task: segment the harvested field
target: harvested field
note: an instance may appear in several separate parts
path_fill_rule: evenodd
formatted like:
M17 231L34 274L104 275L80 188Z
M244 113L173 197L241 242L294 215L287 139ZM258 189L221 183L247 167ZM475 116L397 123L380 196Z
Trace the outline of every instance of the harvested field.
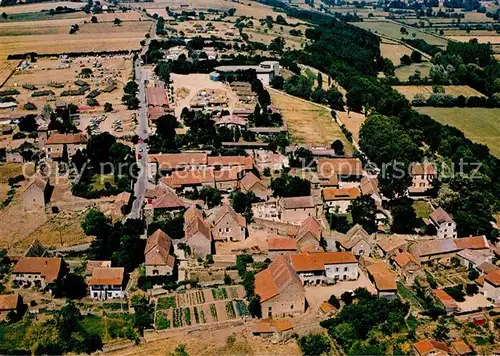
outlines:
M18 60L6 60L0 59L0 88L2 85L16 68L19 64L22 61Z
M103 51L130 50L140 48L140 42L151 27L151 21L123 22L121 26L116 26L111 23L83 23L83 18L77 21L71 20L37 21L31 22L29 28L18 22L0 24L0 53L5 55L12 54L21 54L29 52L46 53L57 53ZM69 35L69 27L75 23L79 23L80 29L77 33Z
M0 183L7 183L9 178L12 178L19 175L23 174L23 166L22 164L12 163L8 163L0 165Z
M353 112L341 111L337 111L337 116L347 129L352 133L354 140L359 141L359 133L361 126L366 119L365 115L361 113Z
M478 43L485 43L500 44L500 36L474 36L466 35L468 36L463 35L465 36L447 36L448 39L455 41L464 42L468 42L472 39L477 39Z
M384 57L389 59L394 63L392 64L398 65L400 62L400 58L405 54L409 56L412 52L409 48L403 45L399 44L394 44L386 43L382 42L380 46L381 54Z
M410 100L413 100L416 94L422 94L427 98L433 94L432 86L418 86L393 86L393 88ZM466 97L473 96L484 96L480 92L466 85L457 85L455 86L442 86L445 90L445 94L456 96L462 95Z
M58 6L71 8L75 9L83 7L86 4L82 2L56 1L58 2L44 2L31 4L10 6L6 6L1 8L2 12L6 12L8 14L14 14L30 12L35 12L45 10L54 9Z
M396 68L395 73L396 77L401 81L407 81L410 76L415 74L416 70L420 71L421 78L422 77L424 77L429 76L431 67L432 67L432 64L428 62L423 62L421 63L414 63L408 66L401 66Z
M406 26L407 32L408 30L408 35L402 35L400 31L402 25L398 23L386 20L382 21L367 21L352 23L351 24L378 34L393 38L399 39L404 38L413 38L412 33L416 34L416 38L420 38L424 40L430 44L439 46L444 47L447 45L447 40L443 38L426 33L418 29L412 27Z
M487 145L490 149L492 154L500 158L500 109L476 108L444 108L422 107L415 109L421 113L427 114L441 123L453 126L464 132L465 136L473 141Z
M332 120L329 110L324 107L285 94L276 90L268 89L271 95L272 103L280 109L284 120L287 124L293 143L306 144L314 146L329 146L334 140L339 139L344 143L345 151L346 155L351 155L353 151L351 144L347 141L338 124Z

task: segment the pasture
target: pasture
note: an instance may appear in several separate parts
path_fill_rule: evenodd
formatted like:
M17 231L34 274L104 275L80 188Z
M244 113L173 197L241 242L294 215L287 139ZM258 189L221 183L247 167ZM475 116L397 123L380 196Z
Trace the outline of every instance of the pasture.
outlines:
M308 144L312 146L325 146L329 147L334 140L339 139L343 142L346 155L352 155L353 149L342 132L339 125L333 121L329 110L326 108L308 101L293 97L272 89L268 89L271 95L272 103L278 107L283 115L283 119L287 124L293 143L302 144Z
M385 40L380 44L381 55L385 58L387 58L391 60L396 67L400 62L400 58L404 55L408 55L409 56L412 52L412 50L405 46L401 44L394 42L391 43Z
M445 108L421 107L416 109L419 113L427 114L440 123L450 125L455 127L462 131L472 141L487 145L493 155L500 158L500 109L476 108Z
M409 100L413 100L416 94L421 94L427 98L433 94L433 90L432 86L418 85L410 85L408 86L393 86L393 88L403 95ZM484 96L480 92L466 85L457 85L455 86L443 86L445 93L450 95L457 96L462 95L466 97L473 96Z
M422 78L428 76L429 76L432 64L428 62L424 62L420 63L413 63L408 66L401 66L396 68L395 73L396 77L401 81L408 81L409 77L413 75L418 71L419 71ZM400 63L394 63L395 65Z

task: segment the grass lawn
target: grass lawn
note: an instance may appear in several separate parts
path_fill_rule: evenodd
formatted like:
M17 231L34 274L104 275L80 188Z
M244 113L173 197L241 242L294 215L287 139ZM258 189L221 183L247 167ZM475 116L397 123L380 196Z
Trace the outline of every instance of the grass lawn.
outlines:
M133 326L133 320L134 316L129 314L110 314L110 315L102 317L94 315L88 315L84 317L80 323L87 331L98 334L102 339L104 343L113 339L125 337L125 332L127 328Z
M94 175L92 181L92 185L93 189L97 191L106 189L105 188L105 183L110 183L112 187L116 187L116 184L114 180L114 175L110 174L106 175L96 175L98 174Z
M418 218L427 219L432 211L429 203L424 201L416 201L413 203L413 207Z
M330 147L331 143L337 139L340 139L344 145L346 155L352 155L353 151L352 146L342 132L339 125L332 120L330 112L326 109L313 103L289 96L274 90L269 90L271 97L272 103L279 108L288 127L293 143L302 144L307 144L313 146L323 146Z
M464 132L465 136L475 142L487 145L493 155L500 158L500 109L476 108L444 108L423 107L419 108L415 108L418 112L429 115L434 119L443 124L453 126Z
M25 339L26 333L28 329L32 323L32 319L26 318L16 323L7 325L0 322L0 349L6 350L21 349L25 347Z

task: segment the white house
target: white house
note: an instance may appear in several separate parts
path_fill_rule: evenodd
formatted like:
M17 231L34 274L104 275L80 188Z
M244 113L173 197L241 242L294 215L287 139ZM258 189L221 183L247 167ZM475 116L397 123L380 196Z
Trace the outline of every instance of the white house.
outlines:
M437 237L442 239L447 238L456 238L457 236L456 224L450 215L443 209L439 207L430 214L430 222L436 227L437 233Z
M91 298L100 300L125 298L125 293L123 289L124 273L124 267L110 267L108 268L94 268L92 275L89 281L90 295Z
M359 275L359 268L357 258L350 252L317 252L315 253L306 253L290 255L290 261L292 266L299 276L303 284L312 284L333 283L344 280L357 280Z
M327 208L329 212L337 212L341 214L347 213L347 211L352 201L357 198L362 194L359 189L354 187L350 188L332 188L325 188L322 192L324 201Z
M483 294L490 300L496 304L500 304L500 269L491 272L486 275L484 280L484 284L482 290Z

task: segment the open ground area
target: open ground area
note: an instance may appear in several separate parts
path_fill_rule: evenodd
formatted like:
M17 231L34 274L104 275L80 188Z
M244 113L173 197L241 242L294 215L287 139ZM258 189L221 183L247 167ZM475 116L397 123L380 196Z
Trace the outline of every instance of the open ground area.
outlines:
M348 142L337 123L333 121L330 112L326 108L304 100L299 99L275 90L270 90L272 101L280 110L287 125L293 141L299 144L308 144L314 146L328 146L337 139L340 139L344 144L346 155L351 155L353 151L350 143Z
M396 68L395 73L396 77L401 81L407 81L410 76L414 75L418 71L421 77L429 76L432 64L428 62L423 62L421 63L413 63L410 65L406 65L400 66Z
M427 98L433 94L433 90L432 86L427 86L393 86L398 92L404 95L407 99L412 100L414 99L415 95L420 94ZM474 96L484 96L480 92L468 86L464 85L457 85L453 86L443 86L446 94L454 96L459 96L461 95L465 97Z
M500 157L500 109L474 108L444 108L422 107L416 109L421 113L427 114L441 123L457 127L459 130L463 131L466 136L473 141L487 145L490 149L493 155Z

